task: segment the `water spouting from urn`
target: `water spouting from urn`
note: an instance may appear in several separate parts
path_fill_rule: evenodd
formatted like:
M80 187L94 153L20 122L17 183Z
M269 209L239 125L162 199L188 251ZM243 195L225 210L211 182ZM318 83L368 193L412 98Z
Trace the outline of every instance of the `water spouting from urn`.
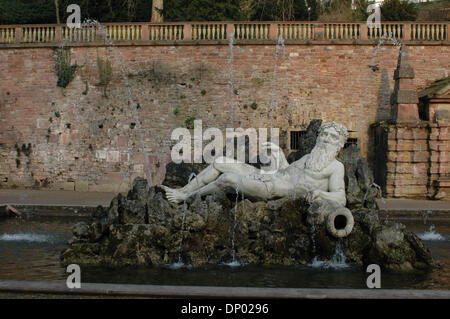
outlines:
M316 256L309 265L310 267L315 268L330 269L328 268L335 269L345 269L350 267L346 262L346 257L344 251L344 246L342 238L339 238L336 244L334 253L330 261L325 261L321 260Z

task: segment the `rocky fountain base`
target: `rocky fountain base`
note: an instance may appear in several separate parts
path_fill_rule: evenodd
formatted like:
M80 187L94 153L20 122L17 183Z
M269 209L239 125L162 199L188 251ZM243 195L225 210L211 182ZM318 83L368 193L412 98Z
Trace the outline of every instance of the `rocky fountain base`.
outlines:
M165 199L163 190L153 186L148 192L146 181L138 178L134 182L133 188L126 197L119 194L112 201L108 209L98 208L89 223L78 223L74 228L74 235L69 248L61 254L64 263L119 266L128 265L160 265L182 261L193 266L230 262L234 259L240 263L293 265L310 263L315 257L324 260L329 260L334 254L338 240L341 243L348 263L362 266L375 263L388 270L405 271L428 269L434 265L429 251L415 234L406 230L402 224L380 221L375 209L361 208L352 210L355 224L350 235L339 240L328 232L325 224L313 224L314 217L319 215L324 206L315 203L311 205L302 199L283 199L266 202L253 202L242 200L236 206L223 192L197 199L185 205L172 205Z

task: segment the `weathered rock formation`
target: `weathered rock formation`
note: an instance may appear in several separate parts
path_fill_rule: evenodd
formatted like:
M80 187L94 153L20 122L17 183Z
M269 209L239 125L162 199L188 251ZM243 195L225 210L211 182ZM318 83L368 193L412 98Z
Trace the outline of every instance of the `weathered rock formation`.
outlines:
M311 205L302 199L283 199L265 202L251 202L240 197L236 206L235 199L220 192L202 199L198 197L184 205L169 204L162 189L154 186L148 190L146 180L137 178L127 196L117 195L108 209L98 208L90 221L77 224L73 230L74 236L68 249L61 254L63 263L122 266L127 265L160 265L177 262L180 254L184 263L198 266L232 261L233 252L240 263L293 265L309 263L314 257L330 259L334 253L338 240L326 230L326 224L316 222L326 205L316 202ZM348 237L341 239L348 262L360 266L376 263L386 269L400 271L408 271L431 268L434 263L428 250L416 235L406 230L402 224L381 222L375 210L364 208L352 210L354 218L354 229ZM232 246L234 230L234 251Z

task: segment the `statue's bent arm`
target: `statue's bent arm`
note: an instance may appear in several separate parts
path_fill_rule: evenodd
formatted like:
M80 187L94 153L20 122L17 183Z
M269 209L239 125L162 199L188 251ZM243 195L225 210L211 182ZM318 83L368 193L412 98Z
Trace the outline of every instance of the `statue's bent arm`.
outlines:
M271 150L271 160L275 160L276 163L278 163L278 169L282 170L287 168L289 165L283 150L277 145L273 143L269 142L267 142L263 144L263 148L269 150Z
M336 168L332 174L329 179L328 192L322 192L321 196L322 198L338 202L340 205L345 206L346 204L345 183L344 179L345 171L344 165L340 162L336 160Z

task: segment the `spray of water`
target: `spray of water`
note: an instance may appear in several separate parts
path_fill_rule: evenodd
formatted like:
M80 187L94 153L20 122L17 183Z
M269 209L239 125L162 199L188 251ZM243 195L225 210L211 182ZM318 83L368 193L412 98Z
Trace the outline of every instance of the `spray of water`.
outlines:
M423 211L422 214L424 225L426 225L429 217L432 215L432 211L430 210L426 210L428 211Z
M282 45L284 49L284 40L280 34L276 47L275 56L275 58L273 75L272 84L272 90L270 108L269 114L270 120L270 128L272 131L273 123L273 113L277 98L277 93L276 95L277 87L277 74L279 58L279 52Z
M42 243L51 242L53 238L49 235L41 234L27 233L7 234L8 233L0 235L0 241L17 242L27 242Z
M233 208L234 213L234 217L232 233L232 261L230 262L225 262L221 264L223 265L231 267L238 267L243 266L236 258L235 240L235 236L237 224L237 210L238 206L239 190L240 190L239 185L236 188L236 200L234 210ZM240 183L242 183L242 179L240 179ZM242 193L242 198L244 198L243 195Z
M311 226L311 236L312 250L312 254L314 255L316 254L316 250L315 235L315 226L314 222ZM314 258L316 258L315 256Z
M380 199L383 204L385 204L386 203L384 197L383 199L382 191L381 187L377 184L376 183L372 183L368 188L365 193L363 200L363 204L364 203L371 188L373 187L377 189L377 195L380 196Z
M229 76L230 98L230 117L231 127L234 128L234 94L234 64L233 66L234 60L234 32L229 33L229 46L230 50L229 65Z
M308 265L313 268L330 269L345 269L350 267L346 262L346 258L343 247L343 242L341 238L337 241L334 254L331 259L332 260L327 261L323 261L318 258L319 257L314 257L313 261Z
M357 145L360 150L361 148L361 144L363 127L365 118L365 106L367 102L368 91L372 75L376 69L375 62L377 55L382 45L386 41L390 41L395 46L400 46L401 49L401 44L394 38L392 32L388 34L386 33L380 38L376 48L375 49L374 54L370 63L370 67L366 81L363 96L363 98L360 110L360 114L361 114L359 123L360 123L358 131L358 138Z
M418 236L421 240L432 241L441 241L445 240L445 237L435 231L435 226L433 223L429 228L429 230L425 232L418 234Z
M141 123L138 110L137 112L137 105L134 100L126 70L118 51L115 47L114 43L106 28L103 27L100 22L92 19L88 19L83 23L83 27L87 26L88 27L95 26L97 29L99 34L102 35L103 33L105 42L112 50L117 64L119 65L122 77L126 87L128 104L131 108L135 123L135 128L139 139L141 144L141 148L144 155L145 161L145 171L147 178L148 183L148 187L153 184L152 179L149 156L148 155L145 148L143 129ZM128 172L124 179L129 176L130 172Z
M238 206L239 190L239 186L237 186L236 189L236 200L234 210L234 219L233 223L232 240L232 246L233 262L236 262L236 256L235 241L235 237L237 222L237 212Z
M171 264L175 267L176 267L180 268L184 266L184 264L182 260L182 247L184 239L185 223L187 208L187 204L186 200L184 200L183 205L183 212L181 229L180 236L181 236L180 240L179 249L178 262L174 264ZM188 180L188 185L192 180L192 179L196 177L196 176L195 172L191 173Z
M434 241L440 241L445 240L445 236L442 235L435 231L435 225L433 224L432 223L427 231L418 234L418 237L423 240ZM422 212L422 214L424 225L427 225L428 221L428 220L431 216L433 212L431 210L427 210L427 211Z

